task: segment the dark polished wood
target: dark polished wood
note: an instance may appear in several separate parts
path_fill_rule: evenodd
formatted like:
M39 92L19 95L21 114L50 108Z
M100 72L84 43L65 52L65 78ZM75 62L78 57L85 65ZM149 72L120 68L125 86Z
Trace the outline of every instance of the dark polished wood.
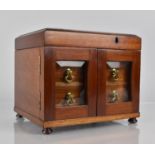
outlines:
M139 117L139 99L140 73L141 39L135 35L95 32L54 29L44 29L32 33L26 34L16 38L15 45L15 105L14 109L18 116L22 116L43 127L43 133L48 134L52 133L51 127L58 127L62 126L83 124L109 121L119 119L127 119L131 123L136 123L136 117ZM61 65L62 61L66 63L71 61L81 62L82 66ZM70 70L71 77L66 80L66 70Z

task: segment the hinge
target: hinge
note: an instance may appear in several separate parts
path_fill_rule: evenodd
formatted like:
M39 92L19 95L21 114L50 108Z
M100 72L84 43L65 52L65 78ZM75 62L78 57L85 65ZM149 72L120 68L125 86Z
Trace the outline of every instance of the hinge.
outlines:
M39 75L41 75L41 56L39 55L38 57L39 61L38 59L39 63L38 61L39 65L39 70L38 68L39 72ZM41 90L39 90L39 108L41 111ZM38 77L41 78L41 77L42 76Z
M41 74L41 56L39 56L39 74Z
M41 91L39 91L39 108L41 111Z

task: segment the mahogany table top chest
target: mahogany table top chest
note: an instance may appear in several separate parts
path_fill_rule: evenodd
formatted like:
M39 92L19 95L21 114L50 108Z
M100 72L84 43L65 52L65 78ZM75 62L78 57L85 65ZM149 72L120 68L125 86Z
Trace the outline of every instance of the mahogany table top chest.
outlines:
M47 29L49 28L19 36L15 41L15 105L14 109L17 114L17 118L22 116L43 127L43 133L48 134L52 132L52 128L58 127L91 123L109 121L120 119L127 119L131 123L136 123L139 116L139 96L140 72L141 39L136 35L95 32L80 31L57 29Z

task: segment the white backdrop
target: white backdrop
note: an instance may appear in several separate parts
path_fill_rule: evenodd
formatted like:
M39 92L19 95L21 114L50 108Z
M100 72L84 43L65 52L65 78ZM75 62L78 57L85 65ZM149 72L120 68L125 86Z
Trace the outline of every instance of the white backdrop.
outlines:
M14 91L14 38L22 34L47 27L56 28L62 28L73 29L99 31L108 32L127 33L136 34L142 37L142 49L141 80L141 101L142 103L155 101L155 70L154 72L155 62L154 58L155 56L155 11L0 11L0 73L0 103L4 101L12 101L13 105Z

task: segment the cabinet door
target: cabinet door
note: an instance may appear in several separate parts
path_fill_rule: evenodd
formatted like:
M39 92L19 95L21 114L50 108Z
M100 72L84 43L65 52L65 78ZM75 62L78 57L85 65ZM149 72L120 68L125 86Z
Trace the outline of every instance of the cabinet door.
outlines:
M45 49L45 88L46 94L45 92L46 115L48 120L53 120L77 118L91 116L96 116L96 99L97 83L96 85L97 77L97 51L94 49L73 48L61 47L49 47Z
M98 93L97 114L100 115L110 115L117 114L134 113L139 112L139 88L140 66L140 52L138 51L114 50L104 50L100 49L102 50L98 50Z

